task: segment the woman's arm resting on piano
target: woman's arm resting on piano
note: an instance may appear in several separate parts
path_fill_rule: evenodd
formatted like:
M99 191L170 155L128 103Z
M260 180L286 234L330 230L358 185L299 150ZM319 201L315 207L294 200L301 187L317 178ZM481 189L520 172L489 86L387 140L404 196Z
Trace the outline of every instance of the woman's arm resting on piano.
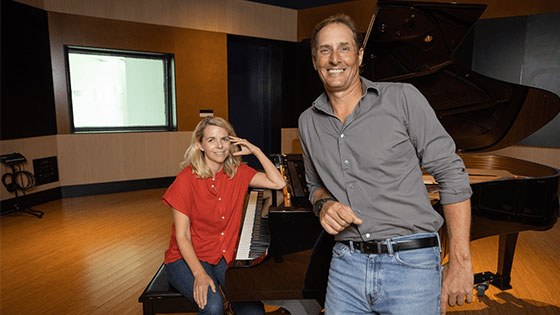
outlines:
M286 184L285 180L274 164L270 160L261 150L260 148L252 144L248 140L235 137L230 137L232 144L241 146L241 151L235 152L234 155L242 155L253 154L259 161L265 172L258 172L253 178L250 183L250 187L273 189L278 190L283 188Z
M441 297L441 314L445 314L447 303L451 306L458 305L463 305L465 301L470 304L472 301L473 284L474 280L470 250L470 231L471 215L470 198L462 202L444 205L443 208L449 239L449 262L445 267L443 271L443 279Z
M208 287L210 287L214 293L216 291L216 287L213 281L203 268L194 250L191 240L190 225L190 221L189 217L173 208L175 230L177 243L181 254L194 275L193 296L195 301L202 310L206 306L207 300Z

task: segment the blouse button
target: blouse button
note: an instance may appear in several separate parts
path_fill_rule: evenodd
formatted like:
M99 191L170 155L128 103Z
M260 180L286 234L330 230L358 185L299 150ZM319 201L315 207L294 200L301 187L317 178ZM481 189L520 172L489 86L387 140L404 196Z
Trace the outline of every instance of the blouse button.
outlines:
M221 219L224 220L225 218L226 217L222 216Z

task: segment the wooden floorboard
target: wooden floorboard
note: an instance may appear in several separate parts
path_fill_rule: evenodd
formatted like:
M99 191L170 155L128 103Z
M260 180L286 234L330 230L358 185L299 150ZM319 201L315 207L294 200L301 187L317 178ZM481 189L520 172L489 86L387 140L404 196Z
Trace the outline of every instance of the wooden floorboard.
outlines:
M46 213L42 220L22 213L0 216L0 314L142 314L142 308L137 299L161 263L169 240L172 219L171 212L160 200L163 189L64 199L34 207ZM485 314L489 315L524 314L529 315L560 314L560 224L545 232L524 232L520 234L512 274L512 290L502 291L492 287L487 291L487 296L466 306L451 308L449 313L455 315ZM497 236L472 242L473 262L475 271L495 271L497 258Z

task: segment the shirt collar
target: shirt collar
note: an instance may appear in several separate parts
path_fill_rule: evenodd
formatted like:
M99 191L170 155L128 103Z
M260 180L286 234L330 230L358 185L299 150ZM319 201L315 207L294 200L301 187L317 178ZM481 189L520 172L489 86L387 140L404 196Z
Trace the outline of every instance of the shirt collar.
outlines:
M325 113L330 115L334 114L329 102L326 92L324 92L313 102L312 106L317 110ZM360 77L361 82L364 93L361 99L363 99L369 92L374 93L379 97L379 91L378 84L367 79L363 77Z

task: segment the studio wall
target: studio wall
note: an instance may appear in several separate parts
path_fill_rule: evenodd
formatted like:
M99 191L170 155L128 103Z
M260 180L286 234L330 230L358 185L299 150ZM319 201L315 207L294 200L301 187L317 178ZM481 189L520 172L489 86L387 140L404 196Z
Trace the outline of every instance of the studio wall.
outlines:
M60 178L58 182L36 187L31 193L67 186L75 186L172 176L178 171L178 163L188 142L191 131L198 120L200 109L212 109L215 115L226 117L230 115L227 52L227 35L232 34L298 43L308 37L316 21L332 13L345 12L354 16L361 30L367 29L376 0L361 0L298 11L263 5L239 0L225 1L166 0L146 1L124 0L102 0L93 2L84 0L19 0L34 6L31 10L45 9L40 13L47 16L48 51L41 58L50 53L53 102L43 107L48 113L44 114L30 110L25 111L29 115L39 115L49 127L37 128L43 133L31 135L21 134L12 139L0 142L0 153L21 152L30 160L47 156L58 156ZM176 54L178 132L106 134L70 134L63 49L64 45L80 45L121 49L159 51ZM505 0L485 0L489 4L486 17L508 15L528 15L541 12L560 11L560 1L517 1L513 4ZM296 104L296 109L311 103L306 97L292 95L281 103L282 127L295 127L294 122L299 113L291 109ZM292 60L296 66L309 66L308 48L299 48ZM1 201L14 197L2 187L0 193ZM301 78L296 77L286 88L296 90ZM6 31L19 32L2 27L2 41ZM32 172L32 166L29 162L25 167ZM49 103L46 96L41 102Z

